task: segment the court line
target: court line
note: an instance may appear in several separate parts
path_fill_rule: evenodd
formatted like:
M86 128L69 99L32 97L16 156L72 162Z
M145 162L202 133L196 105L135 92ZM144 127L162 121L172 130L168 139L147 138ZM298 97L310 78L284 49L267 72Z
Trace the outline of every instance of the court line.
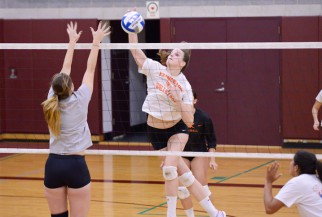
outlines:
M244 174L246 174L250 172L260 168L269 164L275 161L276 160L272 160L270 161L269 161L265 163L260 165L247 170L236 174L229 177L223 179L215 183L221 183L228 180ZM211 178L211 179L215 179L213 178L215 177Z
M262 167L267 165L275 161L276 160L272 160L260 165L247 170L236 174L229 177L223 179L217 182L216 183L216 184L221 183L235 177L248 173ZM150 211L155 209L159 207L162 207L167 203L165 202L158 205L152 207L143 211L138 213L143 215ZM261 187L264 185L257 185L251 184L250 188L251 187ZM225 186L229 186L232 184L225 184ZM243 184L243 187L245 187L245 184ZM233 185L236 186L236 184ZM239 186L239 187L241 186L237 184ZM212 177L211 179L213 179Z

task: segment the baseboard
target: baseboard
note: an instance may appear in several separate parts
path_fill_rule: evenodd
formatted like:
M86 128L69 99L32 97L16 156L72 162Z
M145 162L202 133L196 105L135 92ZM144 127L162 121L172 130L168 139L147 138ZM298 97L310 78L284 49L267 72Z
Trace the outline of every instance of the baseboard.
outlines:
M0 134L0 141L9 141L26 142L49 142L49 134L36 134L18 133L2 133L4 134ZM105 136L101 135L92 135L92 139L93 143L97 143L103 140Z

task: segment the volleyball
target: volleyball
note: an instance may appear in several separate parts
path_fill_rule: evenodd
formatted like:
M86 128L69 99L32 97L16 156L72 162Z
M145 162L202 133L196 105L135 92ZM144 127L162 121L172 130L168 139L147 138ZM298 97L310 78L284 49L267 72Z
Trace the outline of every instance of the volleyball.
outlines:
M139 33L143 30L145 23L145 22L141 14L135 11L131 11L131 12L126 13L123 17L121 21L121 25L124 31L128 33Z

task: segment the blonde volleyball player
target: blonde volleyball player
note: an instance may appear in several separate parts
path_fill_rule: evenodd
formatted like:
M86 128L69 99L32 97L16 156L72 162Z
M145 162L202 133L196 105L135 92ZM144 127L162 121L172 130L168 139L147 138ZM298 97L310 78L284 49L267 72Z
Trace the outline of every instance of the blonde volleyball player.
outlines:
M312 108L312 114L314 123L313 125L313 129L317 131L319 131L319 126L320 128L321 124L318 118L318 114L320 107L321 109L322 101L322 89L316 97L316 100Z
M77 23L70 22L67 26L67 32L69 36L69 43L62 67L61 72L53 76L47 100L42 103L44 115L50 131L50 153L46 162L45 168L44 187L47 200L52 217L69 217L68 206L69 203L71 217L86 217L89 211L91 194L90 186L91 180L89 171L84 156L84 151L92 145L90 130L87 121L88 106L90 101L93 89L95 69L99 51L99 45L105 36L110 35L110 28L100 23L96 31L91 28L93 39L92 47L88 58L86 71L83 77L82 85L75 91L74 86L70 76L74 50L76 43L81 36L81 32L77 32Z
M290 207L296 204L300 217L322 217L322 163L316 158L315 154L300 149L294 156L289 165L289 173L293 178L288 181L280 190L274 198L272 194L272 185L282 174L278 173L279 166L278 162L274 162L267 168L266 177L266 181L264 187L264 202L266 213L271 214L275 213L283 207Z
M147 79L147 90L148 94L143 105L142 110L148 114L147 123L147 129L149 138L155 150L182 151L187 143L189 136L188 127L191 127L193 123L193 98L191 86L183 73L188 65L190 58L190 50L173 49L166 60L166 67L158 62L148 58L141 49L131 49L131 52L139 68L139 72L145 75ZM180 156L166 156L164 160L164 164L162 168L165 181L165 190L167 201L167 217L176 217L176 209L178 185L178 179L199 202L211 217L223 217L227 215L223 212L218 210L214 207L202 185L198 182ZM129 43L138 43L138 36L134 33L129 33Z

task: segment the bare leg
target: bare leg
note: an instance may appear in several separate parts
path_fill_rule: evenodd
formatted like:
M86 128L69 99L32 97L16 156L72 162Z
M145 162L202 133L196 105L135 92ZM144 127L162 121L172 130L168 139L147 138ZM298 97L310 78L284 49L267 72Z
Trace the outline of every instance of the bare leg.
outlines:
M207 197L208 195L213 203L213 201L211 195L211 193L208 186L208 180L207 182L208 177L209 163L209 159L205 157L196 157L192 160L191 165L191 170L195 177L206 190L205 186L206 188L207 186Z
M44 188L45 192L45 196L47 200L51 214L58 214L66 212L68 208L67 203L67 191L66 187L63 187L52 189L45 187Z
M76 189L68 188L68 195L70 207L70 216L73 217L84 217L88 216L89 208L90 208L91 190L91 183L89 183L89 184L81 188Z
M170 217L175 217L176 215L176 203L177 199L178 181L178 175L177 171L178 161L182 157L174 156L166 156L165 159L163 169L163 175L165 179L165 189L167 200L168 209L167 210L167 216ZM182 151L188 139L188 135L187 134L183 134L179 133L181 134L176 134L172 136L169 140L167 145L167 149L170 151Z
M193 205L190 193L186 187L185 187L181 185L183 184L179 183L180 186L178 192L178 196L180 200L187 217L194 217ZM186 159L187 158L182 158L186 165L190 168L191 164L190 160Z

